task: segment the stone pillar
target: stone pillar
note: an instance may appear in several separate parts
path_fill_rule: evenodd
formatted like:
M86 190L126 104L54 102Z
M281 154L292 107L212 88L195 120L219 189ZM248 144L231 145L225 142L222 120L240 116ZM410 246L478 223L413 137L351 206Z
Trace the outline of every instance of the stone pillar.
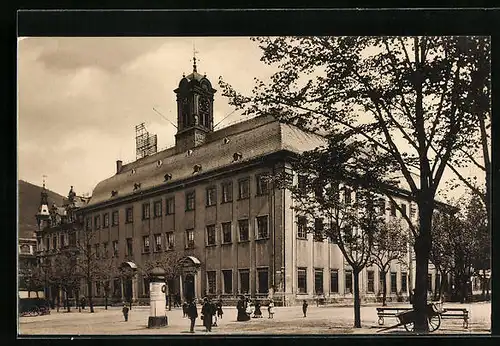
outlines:
M179 275L179 291L181 299L183 302L185 299L183 293L183 274Z
M167 317L165 313L166 299L165 295L166 291L165 276L165 271L161 268L156 267L150 272L151 277L150 282L150 315L148 321L148 328L152 328L163 327L168 325L168 321Z
M137 273L135 273L132 278L131 282L132 288L132 302L136 302L138 297L138 277Z

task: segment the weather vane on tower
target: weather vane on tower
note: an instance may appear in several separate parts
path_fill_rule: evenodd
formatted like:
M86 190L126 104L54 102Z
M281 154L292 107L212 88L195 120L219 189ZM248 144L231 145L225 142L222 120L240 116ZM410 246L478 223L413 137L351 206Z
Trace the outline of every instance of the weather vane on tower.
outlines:
M197 72L196 59L197 61L196 57L196 53L200 53L197 51L196 51L195 47L195 43L193 43L193 72Z
M47 176L48 175L42 175L43 183L43 188L45 188L45 184Z

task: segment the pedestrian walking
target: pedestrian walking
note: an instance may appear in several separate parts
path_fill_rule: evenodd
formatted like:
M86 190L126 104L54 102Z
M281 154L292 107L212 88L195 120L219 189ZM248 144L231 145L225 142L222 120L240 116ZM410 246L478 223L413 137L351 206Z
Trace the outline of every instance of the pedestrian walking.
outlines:
M268 309L269 317L267 317L271 319L274 318L274 304L272 300L271 300L268 306Z
M193 333L194 333L194 327L196 319L198 316L198 314L195 300L194 299L190 301L188 305L187 314L190 320L190 332Z
M305 318L306 316L308 305L307 301L305 300L303 300L302 310L303 312L303 317Z
M218 318L217 317L217 308L216 303L211 300L210 301L210 305L211 311L213 318L213 322L212 326L217 326L217 322Z
M86 308L86 300L85 296L82 296L81 301L80 299L81 308L84 309Z
M220 319L222 319L223 313L222 304L223 306L222 299L218 299L220 300L218 301L216 306L217 310L217 317Z
M261 305L259 301L256 301L255 304L254 314L254 318L262 318Z
M237 304L237 321L248 321L250 318L246 312L247 305L245 297L243 295L239 297L241 298L240 299Z
M182 305L183 317L183 318L188 317L188 311L189 305L187 301L184 301Z
M125 322L127 322L128 321L129 309L125 303L123 306L122 312L124 317Z
M203 325L205 326L206 330L206 332L211 332L212 328L213 320L213 314L212 305L208 298L206 297L205 297L201 312L202 314Z

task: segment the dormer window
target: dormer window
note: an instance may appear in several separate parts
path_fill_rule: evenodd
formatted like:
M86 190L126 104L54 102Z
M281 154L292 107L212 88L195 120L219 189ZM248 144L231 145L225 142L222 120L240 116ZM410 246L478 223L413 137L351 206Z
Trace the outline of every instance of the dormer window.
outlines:
M141 188L141 183L134 183L134 191L135 191Z
M223 144L228 144L230 141L230 139L226 137L223 139Z
M115 197L118 193L118 191L114 190L112 190L111 193L111 197Z
M189 149L187 152L187 156L191 156L193 152L193 150Z
M201 171L202 167L201 165L197 164L195 165L194 165L193 169L193 173L197 173Z
M167 172L164 176L164 180L165 182L171 180L172 178L172 174L168 173Z
M162 160L158 160L156 163L156 167L160 167L162 164Z
M131 170L131 175L135 174L136 172L136 170L134 169Z
M241 160L242 156L243 155L239 152L235 152L233 155L233 161L237 161Z

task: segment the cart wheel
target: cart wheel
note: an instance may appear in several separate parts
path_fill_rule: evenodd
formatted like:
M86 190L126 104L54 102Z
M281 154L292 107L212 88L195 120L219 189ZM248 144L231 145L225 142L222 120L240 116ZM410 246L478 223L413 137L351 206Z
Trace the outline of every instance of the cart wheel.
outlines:
M413 332L414 330L414 322L410 322L406 324L404 324L404 326L405 330L409 332Z
M379 317L378 322L379 325L383 325L384 323L384 318L383 317Z
M439 314L428 318L429 331L432 332L438 329L440 325L441 321L441 317Z

